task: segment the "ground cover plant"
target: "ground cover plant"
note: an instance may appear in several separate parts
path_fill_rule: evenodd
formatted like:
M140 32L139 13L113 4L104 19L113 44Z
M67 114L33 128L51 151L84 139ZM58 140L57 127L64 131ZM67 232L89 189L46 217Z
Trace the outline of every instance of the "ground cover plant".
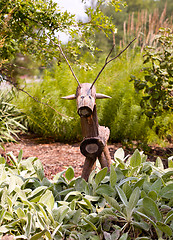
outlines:
M80 177L74 179L74 172L72 166L62 173L57 173L52 180L45 178L42 164L39 160L33 157L26 159L22 159L22 152L21 150L17 159L12 153L8 153L8 160L2 157L0 159L0 227L0 236L12 234L17 239L29 239L33 240L40 239L108 239L172 239L173 227L173 202L172 198L173 190L173 161L171 157L168 160L169 168L164 169L160 157L155 163L147 161L147 156L137 150L130 156L125 156L123 149L119 148L115 153L114 160L109 174L106 169L92 171L87 183Z

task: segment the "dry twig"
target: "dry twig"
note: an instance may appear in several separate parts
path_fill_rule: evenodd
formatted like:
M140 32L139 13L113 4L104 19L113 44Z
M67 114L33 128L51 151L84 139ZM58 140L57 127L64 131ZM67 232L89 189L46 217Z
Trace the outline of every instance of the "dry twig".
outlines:
M114 43L107 57L106 58L104 66L102 68L98 74L96 78L92 84L90 88L91 90L93 86L97 80L104 69L108 63L109 63L117 58L125 51L126 51L126 50L136 39L135 37L120 53L114 57L109 60L108 60L115 46L115 45Z

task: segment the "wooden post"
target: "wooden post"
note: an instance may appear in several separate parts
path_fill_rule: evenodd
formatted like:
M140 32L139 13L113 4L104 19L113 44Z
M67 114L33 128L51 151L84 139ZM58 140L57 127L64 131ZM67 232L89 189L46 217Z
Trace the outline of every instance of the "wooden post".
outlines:
M92 84L88 83L84 83L77 86L76 95L71 95L63 98L66 99L76 99L77 103L77 111L80 117L81 121L81 125L83 140L81 143L80 148L81 153L86 157L81 177L87 181L90 174L98 157L102 168L107 167L109 171L110 167L111 160L107 144L109 138L110 132L109 128L103 126L99 126L98 122L96 106L95 99L109 98L110 97L102 94L97 94L95 88Z

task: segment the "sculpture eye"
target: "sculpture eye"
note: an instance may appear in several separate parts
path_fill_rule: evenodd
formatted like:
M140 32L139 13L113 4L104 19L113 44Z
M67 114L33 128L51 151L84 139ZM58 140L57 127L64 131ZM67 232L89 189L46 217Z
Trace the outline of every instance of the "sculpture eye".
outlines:
M81 95L82 100L85 96L83 95Z
M92 98L89 94L89 98L91 99Z

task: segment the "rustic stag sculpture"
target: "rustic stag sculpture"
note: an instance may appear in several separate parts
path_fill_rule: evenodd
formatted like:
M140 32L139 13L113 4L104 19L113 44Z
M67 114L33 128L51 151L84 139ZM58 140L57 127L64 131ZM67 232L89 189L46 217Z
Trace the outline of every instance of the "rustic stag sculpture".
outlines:
M110 97L103 94L97 94L95 88L92 84L88 83L83 83L78 85L75 95L71 95L62 98L70 100L76 99L77 103L77 110L81 120L81 125L83 138L84 138L80 146L81 152L86 158L83 169L82 176L85 180L88 180L89 175L97 158L99 159L102 168L106 167L110 168L110 163L111 159L109 153L107 145L107 141L109 137L109 129L98 125L98 121L96 107L95 99L110 98Z
M104 69L108 63L119 57L131 44L136 38L135 38L116 56L108 60L116 44L114 44L105 61L105 63L93 83L80 83L77 78L66 57L59 43L58 46L70 69L72 73L78 84L78 86L76 90L76 94L70 95L62 98L68 100L76 99L77 103L77 111L79 115L81 120L81 124L83 139L80 146L81 153L86 157L82 173L82 177L87 181L90 174L95 164L97 157L99 160L102 168L106 167L110 169L111 158L108 149L107 142L109 138L110 132L109 128L103 126L99 126L98 121L96 108L96 104L95 100L97 99L112 98L108 96L103 94L97 93L94 85L101 73Z

